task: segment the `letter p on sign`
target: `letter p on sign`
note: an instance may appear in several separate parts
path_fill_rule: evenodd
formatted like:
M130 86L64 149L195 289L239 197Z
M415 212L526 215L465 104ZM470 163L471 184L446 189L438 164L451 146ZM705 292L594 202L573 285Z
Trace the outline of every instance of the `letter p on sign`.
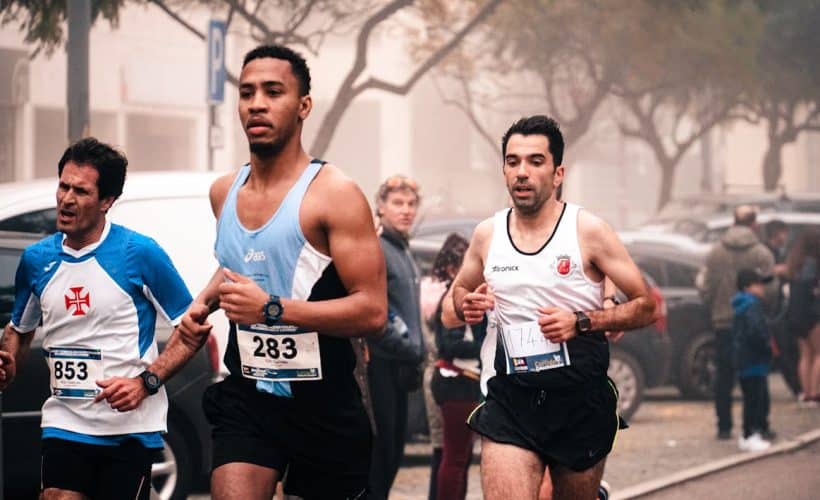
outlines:
M212 105L224 102L224 86L226 77L225 64L225 42L226 26L223 21L211 20L209 23L207 44L208 50L208 100Z

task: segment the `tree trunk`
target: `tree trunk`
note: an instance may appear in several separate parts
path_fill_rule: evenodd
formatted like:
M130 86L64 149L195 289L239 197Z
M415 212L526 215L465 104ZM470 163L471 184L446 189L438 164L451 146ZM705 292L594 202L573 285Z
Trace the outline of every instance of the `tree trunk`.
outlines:
M666 206L671 199L674 184L675 164L671 163L661 163L661 179L657 209L658 212Z
M772 138L769 143L769 147L764 156L762 166L763 183L765 191L773 191L777 189L782 173L782 150L785 142Z

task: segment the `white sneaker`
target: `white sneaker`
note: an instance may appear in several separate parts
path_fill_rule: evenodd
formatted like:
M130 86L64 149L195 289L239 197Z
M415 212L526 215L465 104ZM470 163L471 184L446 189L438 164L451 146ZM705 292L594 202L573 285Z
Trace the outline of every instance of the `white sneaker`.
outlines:
M811 399L807 399L803 393L799 393L797 400L798 408L818 408L818 402Z
M745 451L754 452L766 450L771 446L770 442L763 439L760 434L756 433L746 438L740 437L738 441L738 446L741 451Z

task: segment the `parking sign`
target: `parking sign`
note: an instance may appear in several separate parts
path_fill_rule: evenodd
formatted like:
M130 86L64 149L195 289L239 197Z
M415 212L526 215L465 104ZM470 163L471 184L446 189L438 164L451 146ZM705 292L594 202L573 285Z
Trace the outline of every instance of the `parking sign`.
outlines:
M223 102L224 98L224 86L226 77L225 64L225 39L226 27L225 22L211 19L209 23L207 44L208 50L208 99L211 104L218 104Z

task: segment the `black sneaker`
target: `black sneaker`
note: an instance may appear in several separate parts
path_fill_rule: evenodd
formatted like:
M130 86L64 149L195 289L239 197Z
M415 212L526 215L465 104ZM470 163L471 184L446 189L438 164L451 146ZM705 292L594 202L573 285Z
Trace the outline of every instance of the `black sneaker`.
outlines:
M717 434L717 439L720 440L727 440L731 439L731 431L729 430L719 430Z

